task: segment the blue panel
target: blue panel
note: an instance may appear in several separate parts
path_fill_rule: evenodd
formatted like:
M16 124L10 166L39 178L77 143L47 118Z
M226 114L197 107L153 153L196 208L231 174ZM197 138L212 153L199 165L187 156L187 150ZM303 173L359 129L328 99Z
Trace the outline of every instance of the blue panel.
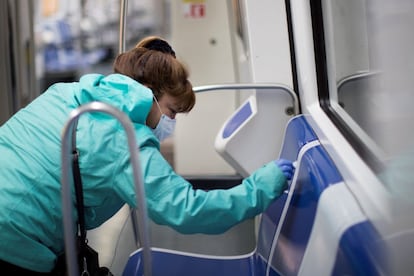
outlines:
M348 228L341 238L332 275L368 275L372 276L379 275L390 275L389 271L390 271L387 254L387 249L384 242L381 238L379 234L370 222L366 221Z
M323 190L330 186L342 181L342 179L333 163L321 146L316 146L308 150L302 157L294 192L290 203L289 208L278 239L272 260L272 264L282 275L296 275L298 271L307 245L314 222L318 202Z
M286 128L283 146L281 151L280 158L284 158L292 160L296 160L300 149L306 144L317 139L315 134L303 115L294 117L290 120ZM284 206L287 198L287 194L283 194L270 206L262 216L260 228L260 234L258 238L258 244L257 249L260 254L268 260L269 257L274 235Z
M152 253L152 275L157 276L172 276L195 275L200 276L223 275L252 276L257 275L254 273L255 259L255 255L246 256L244 255L239 258L231 259L224 259L182 255L178 253L164 252L153 250ZM130 257L123 273L124 276L139 276L143 275L143 267L141 257L141 250L130 256Z
M271 205L269 207L263 215L262 215L260 223L260 234L258 238L257 245L257 250L260 254L268 259L270 254L271 247L273 242L274 235L285 203L287 198L287 193L284 193Z
M267 272L267 264L268 264L267 260L264 260L262 255L256 254L255 271L256 274L254 275L260 276L264 275L269 276L280 276L281 274L276 271L272 268L270 268L269 273L268 275Z
M250 104L250 100L243 105L233 117L229 120L224 129L222 137L226 138L230 136L239 128L241 124L247 120L252 114L252 109Z
M281 151L280 157L292 160L296 160L299 152L302 147L306 144L312 141L317 140L317 137L303 115L292 118L291 120L290 120L285 132L283 147Z

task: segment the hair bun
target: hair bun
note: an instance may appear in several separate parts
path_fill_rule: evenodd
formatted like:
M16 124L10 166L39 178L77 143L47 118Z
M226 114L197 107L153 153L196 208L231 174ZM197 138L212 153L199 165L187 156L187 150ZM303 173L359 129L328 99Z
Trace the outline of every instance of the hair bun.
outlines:
M153 50L158 51L172 55L174 57L176 57L175 54L174 50L172 48L166 41L159 39L155 39L153 40L148 42L144 47L150 50Z

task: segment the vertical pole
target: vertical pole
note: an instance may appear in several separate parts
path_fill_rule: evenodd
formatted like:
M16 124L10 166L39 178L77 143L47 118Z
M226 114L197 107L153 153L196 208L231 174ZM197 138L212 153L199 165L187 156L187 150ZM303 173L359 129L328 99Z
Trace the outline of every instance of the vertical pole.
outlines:
M126 44L125 34L126 28L126 19L128 3L128 0L121 0L120 5L120 13L119 36L119 54L125 52ZM138 246L140 243L139 238L138 240L140 230L143 231L143 229L137 229L138 222L136 216L136 210L130 208L131 214L132 226L136 245ZM145 246L143 251L144 267L145 272L147 275L151 275L151 259L150 250L149 246ZM149 241L141 241L144 245L149 244ZM138 210L139 212L142 211Z
M125 43L126 41L125 36L125 32L126 26L125 28L126 20L126 16L127 10L128 0L120 0L120 15L119 34L119 53L123 53L125 50Z

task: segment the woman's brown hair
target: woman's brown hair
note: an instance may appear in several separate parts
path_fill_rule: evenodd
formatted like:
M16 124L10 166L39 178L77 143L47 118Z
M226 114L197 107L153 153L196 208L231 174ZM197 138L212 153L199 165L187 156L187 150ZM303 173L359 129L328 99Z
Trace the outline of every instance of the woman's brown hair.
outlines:
M157 99L161 99L162 95L167 94L171 96L181 103L179 112L188 112L194 107L195 101L195 95L188 77L188 72L184 65L175 58L175 53L169 44L164 40L158 37L152 36L143 39L132 49L117 56L113 64L114 72L128 76L151 89Z

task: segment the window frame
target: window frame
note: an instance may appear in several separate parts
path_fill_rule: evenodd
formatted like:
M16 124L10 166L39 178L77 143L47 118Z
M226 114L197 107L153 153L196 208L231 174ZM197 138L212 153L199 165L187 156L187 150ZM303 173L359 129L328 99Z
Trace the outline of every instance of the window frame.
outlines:
M327 54L325 34L325 30L322 0L311 0L309 3L310 7L315 57L316 79L318 90L318 96L319 104L321 108L343 136L357 153L375 173L378 173L384 169L384 165L374 148L366 143L369 137L361 133L360 129L356 124L348 123L352 120L338 104L333 104L335 100L331 98L329 84L329 80Z

